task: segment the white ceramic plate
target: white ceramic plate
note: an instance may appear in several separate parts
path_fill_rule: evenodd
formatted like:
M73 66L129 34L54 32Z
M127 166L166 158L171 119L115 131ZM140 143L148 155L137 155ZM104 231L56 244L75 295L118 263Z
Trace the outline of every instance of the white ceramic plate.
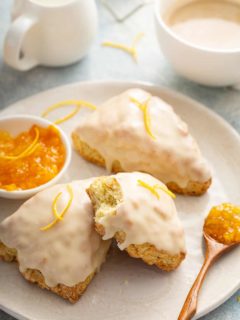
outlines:
M153 267L149 267L140 261L130 258L125 254L115 249L110 255L102 270L95 278L82 298L75 305L71 305L60 298L25 281L18 272L16 264L0 263L0 308L20 319L43 320L49 319L54 320L78 319L85 320L158 320L175 320L185 299L187 293L203 261L202 225L204 217L212 206L227 201L238 203L239 197L240 139L237 133L221 118L191 99L167 89L139 83L101 82L77 83L47 91L19 102L4 110L0 115L23 113L38 115L48 106L61 100L70 99L85 99L97 104L131 87L140 87L158 95L173 105L174 109L189 125L192 133L198 141L203 152L208 159L213 170L213 185L207 194L199 198L178 196L176 202L177 208L186 229L188 254L186 259L177 271L170 273L164 273ZM214 309L232 295L240 286L240 247L225 256L211 269L201 292L197 317L204 315ZM104 170L88 163L74 153L71 168L63 179L67 180L77 179L104 174ZM0 199L0 221L19 207L20 202ZM80 118L90 111L82 110L77 117L61 125L64 130L69 134ZM58 116L64 114L62 110L53 116Z

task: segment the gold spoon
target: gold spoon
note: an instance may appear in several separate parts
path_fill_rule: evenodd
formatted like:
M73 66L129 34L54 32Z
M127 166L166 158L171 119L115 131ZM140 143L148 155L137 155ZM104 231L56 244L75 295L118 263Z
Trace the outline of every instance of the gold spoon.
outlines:
M178 318L178 320L190 320L195 314L197 310L198 296L204 280L207 273L209 269L219 256L220 256L227 251L240 244L239 237L240 239L240 233L239 229L240 223L240 210L236 215L237 223L236 231L238 234L234 241L229 241L225 244L216 239L211 232L211 230L207 224L208 218L205 221L203 230L203 234L206 244L206 250L205 259L202 267L192 287L189 292ZM212 209L221 208L220 213L216 221L222 223L224 219L223 220L223 216L224 210L224 206L226 206L237 209L240 209L229 204L224 204ZM230 222L229 223L229 228L233 228ZM225 229L219 228L222 232ZM224 234L221 234L221 241ZM211 210L209 216L211 215Z

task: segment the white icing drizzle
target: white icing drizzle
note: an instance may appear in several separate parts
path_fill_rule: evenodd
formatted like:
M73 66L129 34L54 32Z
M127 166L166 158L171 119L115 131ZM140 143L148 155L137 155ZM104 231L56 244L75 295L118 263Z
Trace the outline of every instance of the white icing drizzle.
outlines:
M100 237L94 229L93 220L93 212L91 202L85 191L92 181L92 179L72 182L70 185L73 191L73 201L69 209L66 213L62 221L60 221L50 229L46 231L41 231L40 228L47 225L54 220L52 209L52 202L58 193L62 191L62 195L57 204L59 213L65 206L69 199L69 193L67 192L65 184L57 185L38 194L23 204L15 213L0 224L0 238L3 243L9 247L17 249L20 272L24 272L27 268L40 270L43 275L48 286L53 287L60 283L71 287L84 280L93 272L99 269L105 258L110 242L102 241Z
M83 141L96 150L102 155L105 160L107 169L111 171L113 160L119 160L124 171L130 172L137 171L148 172L165 183L171 182L175 182L181 187L186 187L189 181L205 182L209 180L211 176L210 170L195 141L189 133L187 124L176 115L171 106L159 98L152 96L148 93L140 89L131 89L111 99L83 119L75 131ZM135 103L131 101L131 96L143 104L149 97L148 109L151 122L151 132L156 137L156 141L150 137L146 130L144 122L143 113Z
M111 212L103 217L95 217L96 221L104 226L105 232L104 240L111 239L117 231L124 231L126 235L126 239L123 243L118 245L121 250L125 249L131 244L140 244L149 243L153 245L159 250L165 250L171 254L177 254L186 251L185 244L184 230L178 217L175 205L173 200L163 189L158 189L159 199L149 190L139 185L137 180L141 180L153 187L156 184L166 188L166 186L154 177L144 173L135 172L133 173L120 173L115 176L121 187L123 195L123 201L119 205L116 211L116 216Z

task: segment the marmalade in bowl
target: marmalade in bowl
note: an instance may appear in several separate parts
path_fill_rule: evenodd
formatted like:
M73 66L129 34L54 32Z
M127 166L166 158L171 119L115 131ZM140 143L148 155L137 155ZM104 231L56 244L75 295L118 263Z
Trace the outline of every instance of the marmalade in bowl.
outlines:
M55 177L60 171L65 163L66 155L66 151L59 132L54 126L51 126L44 128L34 124L29 131L23 132L16 137L11 136L8 132L0 130L0 188L9 191L25 190L34 188L46 183Z
M204 231L211 237L217 241L224 244L229 245L235 243L240 243L240 207L235 206L229 203L224 203L212 208L208 216L205 221L204 227Z

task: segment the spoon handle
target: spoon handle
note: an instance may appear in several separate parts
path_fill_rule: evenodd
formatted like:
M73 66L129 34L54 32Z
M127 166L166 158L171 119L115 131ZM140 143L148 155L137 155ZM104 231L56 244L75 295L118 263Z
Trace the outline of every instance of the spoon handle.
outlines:
M205 277L207 273L207 272L214 261L215 256L211 254L209 254L209 250L207 250L205 260L203 265L186 299L179 316L177 320L190 320L195 315L197 308L198 298L199 292L202 286Z

